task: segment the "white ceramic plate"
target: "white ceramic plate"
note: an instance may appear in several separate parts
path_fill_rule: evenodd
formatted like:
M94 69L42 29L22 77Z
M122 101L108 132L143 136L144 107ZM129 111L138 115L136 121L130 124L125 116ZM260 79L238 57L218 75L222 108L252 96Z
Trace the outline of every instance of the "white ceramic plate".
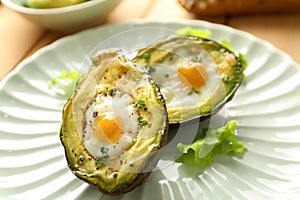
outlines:
M300 193L300 67L294 62L285 53L281 52L268 43L256 38L251 35L225 26L199 21L181 20L159 20L136 21L100 27L89 30L61 39L42 49L23 62L0 83L0 198L14 199L119 199L120 197L112 197L103 195L94 188L78 179L68 170L64 155L64 151L59 139L58 132L60 125L62 108L66 100L56 96L48 88L48 82L51 77L59 75L62 70L83 69L92 53L99 48L118 47L126 51L142 47L164 36L174 32L174 30L188 26L212 30L212 38L218 41L225 39L231 43L234 49L247 55L249 66L245 72L246 78L233 99L217 116L225 117L225 121L237 120L238 124L237 135L239 140L243 141L249 150L242 159L218 157L213 164L202 173L198 170L188 170L182 165L173 163L174 158L178 153L176 147L177 142L189 142L195 134L186 132L195 130L194 125L183 126L183 131L171 140L158 166L159 169L154 171L144 184L132 192L122 195L121 199L166 199L299 199Z

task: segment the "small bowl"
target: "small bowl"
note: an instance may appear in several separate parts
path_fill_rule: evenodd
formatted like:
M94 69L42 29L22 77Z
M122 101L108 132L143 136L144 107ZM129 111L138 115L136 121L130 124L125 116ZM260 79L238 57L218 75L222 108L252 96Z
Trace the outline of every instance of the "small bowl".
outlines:
M21 5L22 0L16 0L14 2L11 0L2 0L2 3L9 8L20 14L31 21L36 23L48 29L63 31L70 31L84 28L90 26L95 23L99 23L104 20L107 15L119 4L121 0L93 0L69 6L58 8L49 8L43 9L31 8L25 7ZM15 2L20 2L20 4L16 3Z

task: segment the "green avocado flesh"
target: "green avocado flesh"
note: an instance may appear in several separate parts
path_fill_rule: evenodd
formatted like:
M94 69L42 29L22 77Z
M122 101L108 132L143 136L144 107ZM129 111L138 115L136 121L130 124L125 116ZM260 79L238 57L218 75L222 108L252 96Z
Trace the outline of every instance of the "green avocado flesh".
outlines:
M28 7L37 8L55 8L68 6L77 4L87 1L85 0L27 0L26 6L27 5Z
M69 167L74 174L81 179L95 186L101 191L106 194L114 195L129 192L142 183L149 175L158 162L163 148L166 143L168 128L168 117L164 100L157 86L144 68L138 66L132 63L122 56L118 50L112 49L96 54L93 58L93 64L87 73L78 81L76 89L73 94L68 100L64 108L62 124L60 134L60 138L65 150L66 157ZM118 151L117 155L110 155L107 152L110 147L100 147L96 152L92 152L86 141L90 134L86 132L89 122L88 118L96 118L87 111L96 100L100 102L97 106L104 108L108 108L110 103L113 109L117 109L119 104L113 105L114 99L121 99L125 97L130 98L128 107L132 109L128 114L135 113L138 121L134 122L137 128L136 134L132 139L130 145L125 148ZM113 99L106 107L104 99ZM116 111L114 115L124 115L124 112L119 113ZM111 148L115 148L118 143L113 143ZM129 135L133 133L127 131ZM125 121L123 124L130 123ZM109 111L105 110L104 114ZM96 112L100 116L101 113ZM98 156L102 154L105 156Z
M229 50L220 44L214 41L197 37L178 35L174 35L162 39L144 49L140 50L137 55L132 61L147 68L151 75L157 82L165 99L170 124L176 124L194 119L205 119L209 117L214 113L221 109L223 105L231 99L241 83L242 77L242 66L239 59ZM205 80L205 85L196 89L194 86L198 87L197 80L197 75L191 70L192 66L205 66L205 72L195 72L201 75L200 79ZM180 71L183 65L189 65L184 70ZM199 71L197 67L193 68ZM182 81L185 83L178 83Z

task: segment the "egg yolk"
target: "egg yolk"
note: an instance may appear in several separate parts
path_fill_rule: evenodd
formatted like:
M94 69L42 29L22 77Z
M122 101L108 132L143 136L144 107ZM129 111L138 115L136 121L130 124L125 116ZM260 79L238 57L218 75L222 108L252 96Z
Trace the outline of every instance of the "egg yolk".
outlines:
M95 120L93 124L93 134L96 139L100 142L107 144L111 143L114 144L118 142L120 137L122 136L123 132L119 127L118 125L115 117L108 117L105 115L99 115Z
M183 76L185 80L189 83L192 88L197 89L201 88L202 87L206 84L206 80L208 79L208 75L209 75L206 68L203 64L199 63L195 63L187 61L185 61L178 69L178 73L182 76Z

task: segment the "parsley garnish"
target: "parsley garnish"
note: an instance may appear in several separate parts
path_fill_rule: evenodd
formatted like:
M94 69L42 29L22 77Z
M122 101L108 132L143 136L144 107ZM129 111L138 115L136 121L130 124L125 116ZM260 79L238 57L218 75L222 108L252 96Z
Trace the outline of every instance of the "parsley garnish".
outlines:
M114 89L110 89L109 92L110 97L111 96L115 96L116 95L116 91Z
M100 61L100 58L98 57L96 57L92 59L92 63L95 65L99 63L98 62Z
M144 100L138 100L138 101L135 105L135 107L139 109L143 109L146 108L146 105Z
M190 92L189 91L188 95L192 95L193 93L197 94L201 94L201 91L199 90L194 89L196 88L192 88Z
M104 161L110 157L108 155L104 155L106 156L98 157L96 158L95 163L96 165L103 164Z
M168 60L169 62L173 61L173 60L174 56L173 58L174 54L175 53L171 52L169 57Z
M144 126L148 124L148 121L143 119L144 118L139 117L138 120L138 126L140 127Z
M109 150L107 147L103 146L100 147L100 152L103 154L107 154Z
M197 56L193 56L192 61L197 62L201 62L201 57L196 55Z
M151 55L151 54L147 52L143 54L143 58L144 58L146 63L148 63L150 59Z
M97 159L95 161L95 165L99 165L104 163L103 162Z
M156 68L151 66L150 66L148 71L150 72L148 73L152 73L156 71Z

